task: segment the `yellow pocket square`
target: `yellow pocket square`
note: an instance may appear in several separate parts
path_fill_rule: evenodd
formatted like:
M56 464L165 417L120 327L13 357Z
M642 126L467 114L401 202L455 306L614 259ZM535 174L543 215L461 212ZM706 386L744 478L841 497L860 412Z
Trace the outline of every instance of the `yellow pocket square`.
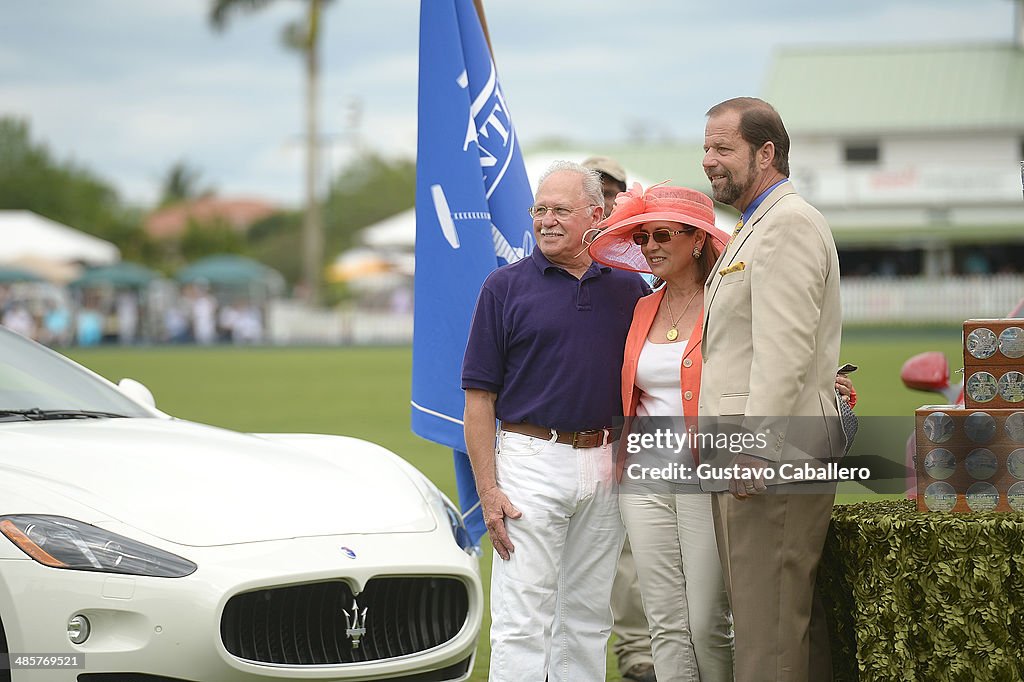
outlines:
M726 268L719 271L720 276L724 276L732 273L741 271L745 270L745 264L742 260Z

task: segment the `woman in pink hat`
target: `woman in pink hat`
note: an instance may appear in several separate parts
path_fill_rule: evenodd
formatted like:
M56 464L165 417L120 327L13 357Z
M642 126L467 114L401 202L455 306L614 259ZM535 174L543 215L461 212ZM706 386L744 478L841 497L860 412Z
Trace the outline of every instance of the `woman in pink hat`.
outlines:
M617 196L616 207L589 248L591 258L605 265L654 275L665 284L637 303L626 343L622 377L622 402L627 421L626 433L655 435L660 430L682 435L696 424L701 367L701 344L704 283L729 237L716 226L713 201L701 192L683 187L655 186L645 191L636 183L632 189ZM694 471L699 456L683 444L661 442L621 458L623 470L620 510L634 553L644 605L652 633L652 650L658 680L732 681L732 638L731 619L714 532L710 496L701 494Z

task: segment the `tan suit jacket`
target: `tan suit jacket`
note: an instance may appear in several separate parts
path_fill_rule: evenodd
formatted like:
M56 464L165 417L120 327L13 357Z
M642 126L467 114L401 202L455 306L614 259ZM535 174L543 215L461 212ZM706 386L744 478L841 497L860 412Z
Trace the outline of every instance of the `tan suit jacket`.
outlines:
M845 441L837 417L834 388L841 338L841 313L838 257L832 234L823 216L796 193L791 183L786 181L767 196L722 255L706 284L702 353L704 361L699 407L700 417L734 416L752 431L763 433L768 447L744 451L777 463L841 457ZM717 481L703 487L709 490L724 490L729 483ZM768 484L788 482L777 478Z

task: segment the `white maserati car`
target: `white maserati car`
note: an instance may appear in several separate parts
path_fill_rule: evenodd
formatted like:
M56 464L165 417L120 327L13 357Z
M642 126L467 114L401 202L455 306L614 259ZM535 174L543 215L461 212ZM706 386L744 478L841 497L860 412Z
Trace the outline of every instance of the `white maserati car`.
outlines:
M117 386L52 351L0 328L0 655L0 681L93 682L244 682L282 680L395 680L417 682L468 679L472 667L483 606L478 564L457 510L432 483L400 457L372 443L345 437L297 434L245 434L172 418L158 411L144 386L126 379Z

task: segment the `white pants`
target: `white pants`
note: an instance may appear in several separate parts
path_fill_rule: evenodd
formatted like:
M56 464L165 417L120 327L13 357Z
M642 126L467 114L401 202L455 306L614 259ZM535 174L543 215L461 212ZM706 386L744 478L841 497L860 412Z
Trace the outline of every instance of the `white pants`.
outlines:
M619 515L611 446L582 449L504 431L499 436L496 458L497 483L523 516L505 523L515 550L507 562L494 553L491 583L491 651L489 681L499 682L592 682L606 678L606 647L612 622L610 595L617 562L623 540L623 529Z
M651 628L653 658L659 682L730 682L733 678L733 642L731 617L716 540L712 515L711 494L646 493L620 495L620 509L634 555L646 614Z

